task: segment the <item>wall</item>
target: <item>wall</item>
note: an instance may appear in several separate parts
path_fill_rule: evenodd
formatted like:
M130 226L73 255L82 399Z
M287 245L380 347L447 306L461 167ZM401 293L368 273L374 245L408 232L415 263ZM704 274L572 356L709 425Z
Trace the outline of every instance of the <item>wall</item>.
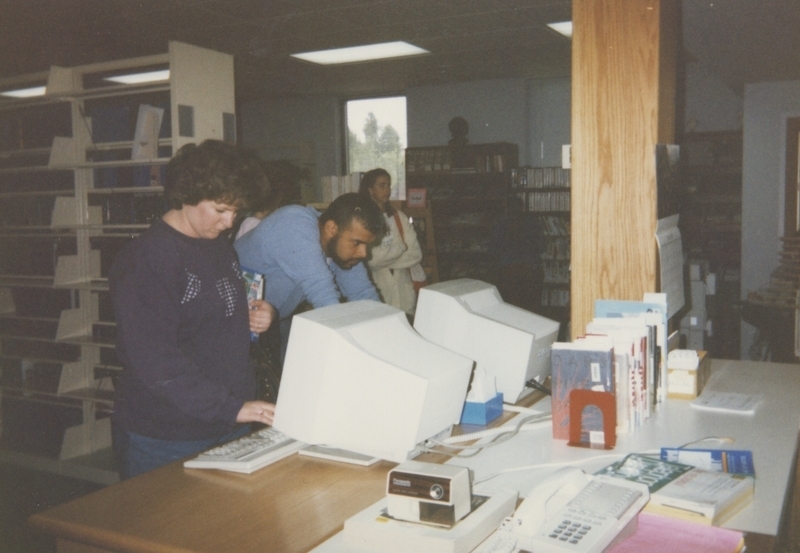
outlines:
M309 98L277 100L268 102L251 102L238 107L242 144L256 150L263 159L288 159L308 169L312 175L309 184L311 189L303 189L304 201L316 201L316 185L321 175L335 175L340 173L341 159L338 154L342 147L340 100L330 97L307 97Z
M779 237L783 234L784 222L784 185L786 137L786 118L800 116L800 81L746 84L744 96L744 114L742 246L742 295L768 285L771 272L777 267L781 247ZM744 356L752 342L754 330L749 324L743 324L742 337L742 351Z
M468 138L472 144L501 141L519 144L521 165L561 165L561 145L569 143L570 121L570 78L540 80L508 79L414 88L407 91L408 146L444 145L451 137L447 125L454 116L463 116L470 124ZM247 103L239 107L243 144L254 149L266 159L273 159L296 150L298 145L313 152L312 182L317 183L321 175L340 174L342 139L340 132L341 99L329 97L308 97L310 98Z
M716 77L708 72L706 67L698 63L689 63L686 67L685 92L685 115L684 126L685 132L704 132L742 129L742 120L743 100L741 95L735 93Z
M529 145L525 164L544 167L551 166L561 166L562 146L571 143L570 135L571 109L571 78L557 78L552 79L531 80L528 85L528 100L529 108L528 113Z
M407 90L408 138L409 146L430 146L447 144L451 137L447 124L453 117L460 116L469 122L468 140L473 144L503 141L519 144L522 155L523 144L527 143L526 121L524 115L527 111L526 84L524 79L504 79L415 88Z

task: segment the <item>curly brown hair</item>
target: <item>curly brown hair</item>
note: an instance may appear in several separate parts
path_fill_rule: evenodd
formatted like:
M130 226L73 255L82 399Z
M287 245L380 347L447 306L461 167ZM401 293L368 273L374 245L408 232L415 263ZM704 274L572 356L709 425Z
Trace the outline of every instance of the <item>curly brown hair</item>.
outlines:
M170 208L179 210L184 205L196 205L205 200L218 201L235 207L239 210L246 210L259 194L269 187L269 182L261 166L261 161L255 153L243 147L218 140L208 139L198 145L193 143L182 146L167 165L165 189L165 198Z

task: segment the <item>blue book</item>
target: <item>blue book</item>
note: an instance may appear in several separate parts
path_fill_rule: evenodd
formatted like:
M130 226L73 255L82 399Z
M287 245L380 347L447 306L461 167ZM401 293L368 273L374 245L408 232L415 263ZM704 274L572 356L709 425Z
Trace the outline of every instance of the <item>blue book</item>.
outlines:
M697 449L673 448L661 448L660 458L665 461L687 464L710 471L743 474L755 476L752 451L748 450Z
M254 300L263 299L265 282L264 275L246 267L241 266L242 277L245 283L246 287L247 300L248 304ZM251 331L251 342L257 342L259 334Z

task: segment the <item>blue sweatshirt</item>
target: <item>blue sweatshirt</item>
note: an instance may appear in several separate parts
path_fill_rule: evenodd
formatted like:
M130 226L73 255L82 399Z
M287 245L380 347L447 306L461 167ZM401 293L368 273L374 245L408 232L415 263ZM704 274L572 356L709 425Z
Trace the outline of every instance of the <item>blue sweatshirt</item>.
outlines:
M377 292L369 279L366 268L362 262L350 269L343 269L327 258L321 246L318 217L320 213L313 208L291 205L279 209L265 218L258 226L238 239L234 244L242 266L265 275L265 299L277 309L282 319L290 316L302 301L307 300L315 308L339 303L341 296L351 301L365 299L380 301Z
M115 387L114 422L127 431L158 439L188 441L219 438L234 429L236 417L244 402L255 399L255 375L249 364L249 319L245 289L235 252L225 236L213 240L188 237L159 220L117 254L109 276L110 288L117 327L117 356L124 368Z

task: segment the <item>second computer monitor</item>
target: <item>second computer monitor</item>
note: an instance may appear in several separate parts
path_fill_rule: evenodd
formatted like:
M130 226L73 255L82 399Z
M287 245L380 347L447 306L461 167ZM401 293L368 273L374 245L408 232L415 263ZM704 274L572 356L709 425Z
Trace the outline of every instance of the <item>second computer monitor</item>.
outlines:
M363 300L324 307L294 316L291 329L274 419L274 427L296 439L311 444L326 445L397 462L404 461L416 455L420 443L450 429L460 418L474 361L424 339L409 324L404 312L379 302Z
M502 392L505 402L513 403L530 391L526 386L527 380L534 379L540 383L550 374L550 346L557 339L560 323L503 302L496 286L476 279L457 279L427 286L420 291L413 327L426 339L472 359L491 376L495 377L498 392Z

